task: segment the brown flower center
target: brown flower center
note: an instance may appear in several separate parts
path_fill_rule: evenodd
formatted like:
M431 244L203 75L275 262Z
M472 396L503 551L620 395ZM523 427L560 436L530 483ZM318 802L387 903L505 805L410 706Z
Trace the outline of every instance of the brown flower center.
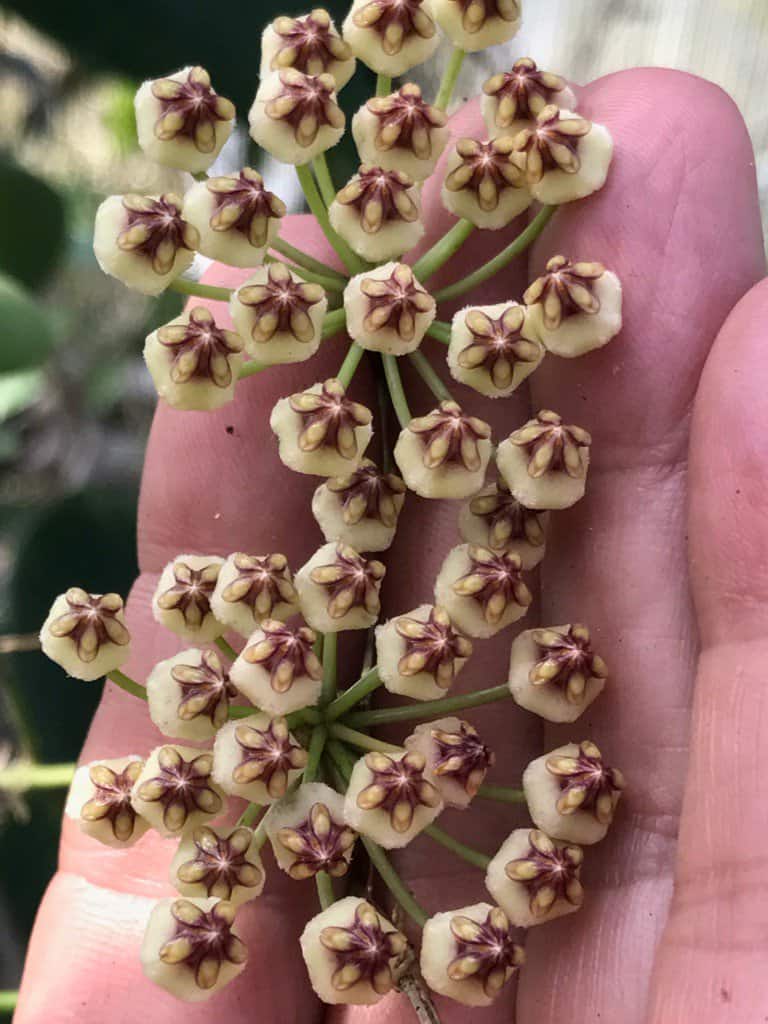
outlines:
M183 248L192 251L196 250L200 242L198 230L182 218L182 200L174 194L168 193L156 198L131 194L123 196L122 204L126 212L126 225L116 238L119 249L147 257L155 274L166 275L172 271L178 251Z
M623 775L618 769L609 767L605 764L600 751L595 744L585 740L579 746L579 754L575 757L559 755L548 757L546 764L547 770L558 779L561 795L557 803L557 809L561 814L569 815L581 810L591 812L600 823L608 824L612 821L614 810L625 784Z
M226 388L232 383L232 370L228 357L242 351L244 345L236 333L217 327L210 312L201 305L190 310L188 324L169 325L159 328L157 334L158 340L171 351L173 358L170 371L172 381L180 385L194 378L211 380L217 387Z
M412 824L415 809L421 806L435 808L440 802L440 795L435 786L424 778L425 758L420 753L410 752L397 759L375 751L365 756L365 763L372 775L372 781L357 795L357 806L364 810L380 809L388 813L392 827L397 833L406 833Z
M416 279L410 267L405 264L398 264L387 278L367 277L360 282L360 290L368 301L363 324L366 330L373 333L386 329L394 330L403 341L412 341L416 332L416 317L434 309L434 301Z
M503 551L514 541L521 540L538 547L544 544L545 534L539 512L527 508L514 498L500 482L496 482L491 493L480 495L470 501L470 510L472 514L486 521L488 525L488 546L495 551Z
M418 220L419 213L417 205L409 192L414 183L408 175L397 171L390 171L370 165L361 165L357 175L336 195L336 201L345 206L353 207L358 213L363 230L369 234L375 234L383 227L394 222L412 223Z
M236 231L245 236L253 247L261 248L267 245L270 220L283 218L287 211L285 204L273 193L265 188L262 176L256 171L247 166L237 174L206 179L206 186L214 199L214 211L209 222L211 228L216 232Z
M159 751L158 774L142 783L137 793L142 800L160 803L163 809L163 822L168 831L179 832L191 814L201 811L207 814L217 813L223 806L221 797L211 786L210 778L213 762L212 754L204 753L186 761L174 747L166 746Z
M296 18L281 16L272 21L272 27L278 38L278 49L269 66L274 70L291 67L309 76L324 74L334 63L348 60L353 56L350 48L332 29L331 19L324 9L315 9L307 16Z
M524 129L512 139L514 152L521 155L526 179L529 184L537 184L547 171L558 170L574 175L582 167L578 151L579 140L588 134L592 126L590 121L575 115L564 117L557 106L550 104L540 112L533 127Z
M490 997L495 997L525 959L524 949L513 942L513 930L505 913L495 906L488 914L484 922L479 923L464 915L456 915L451 919L450 929L455 941L455 955L447 967L448 977L455 981L474 979L481 984L485 993Z
M303 768L307 762L307 752L291 738L285 718L275 716L264 730L243 724L238 725L235 730L235 738L243 757L233 771L233 781L242 786L257 780L265 785L270 796L275 799L283 796L287 790L289 770Z
M446 126L447 118L444 112L423 101L420 86L408 82L389 96L371 98L365 106L378 120L375 137L375 149L384 152L396 148L406 149L419 159L430 159L433 151L432 132L434 128Z
M337 967L331 979L333 987L340 991L347 989L360 982L368 983L378 995L384 995L394 987L394 980L389 961L405 952L407 944L405 936L396 930L385 930L383 921L369 903L361 902L356 908L353 922L345 927L325 927L320 934L320 944L335 955Z
M329 479L326 485L330 491L338 495L342 508L343 521L350 527L366 519L377 521L390 528L395 526L398 518L398 507L395 501L395 496L404 494L406 489L404 482L396 474L380 472L372 461L364 460L358 468L349 476Z
M493 319L481 309L470 309L463 319L472 339L458 354L457 360L460 366L469 370L484 368L488 371L494 386L500 389L508 388L512 384L516 364L535 362L541 351L539 345L523 337L522 332L525 321L525 312L522 306L515 303L506 309L499 318Z
M288 870L293 879L303 879L315 876L321 869L334 877L340 877L345 874L348 868L347 856L355 841L356 834L342 823L335 822L327 805L317 801L311 808L308 817L295 828L283 827L278 831L278 839L282 846L295 856Z
M257 886L262 880L263 872L259 865L248 860L246 855L251 843L253 835L250 829L239 826L226 836L220 836L206 826L194 830L192 838L195 849L194 857L180 866L177 872L179 879L188 884L198 884L204 886L208 897L214 896L223 899L230 899L235 888L239 886L250 888Z
M237 295L240 302L252 309L253 321L251 336L258 343L266 343L276 334L288 334L301 343L309 343L315 340L317 333L308 310L323 299L324 292L320 285L295 281L287 267L280 263L270 263L267 268L267 278L264 284L245 285L238 290Z
M542 107L553 103L557 94L566 88L566 80L555 74L539 70L536 64L531 58L524 57L514 63L510 72L495 74L484 83L483 91L486 95L494 97L498 102L495 117L495 124L502 129L508 127L516 120L531 120Z
M398 672L405 677L426 673L433 677L437 686L446 690L453 684L457 660L468 658L472 652L472 642L452 626L449 616L441 606L431 607L427 621L421 621L404 615L395 620L395 630L405 642L405 651L398 663Z
M79 587L68 588L65 597L68 610L50 623L50 633L57 638L69 637L76 647L78 656L82 662L90 663L96 659L102 647L108 643L126 647L130 641L130 633L117 617L123 610L123 599L115 593L103 595L89 594Z
M218 980L222 965L226 962L239 965L247 961L247 948L231 930L235 914L234 909L230 903L221 901L207 913L188 900L179 899L172 904L171 912L176 925L174 935L161 947L159 955L161 960L168 965L182 964L194 972L195 983L200 989L207 990L213 988Z
M452 589L458 596L472 598L481 605L486 621L494 625L501 621L508 607L513 604L526 608L532 603L532 596L522 578L521 561L517 553L494 553L489 549L471 544L468 548L469 570L454 583Z
M235 115L235 108L231 101L220 96L212 89L209 75L202 67L196 66L189 71L186 81L179 81L169 78L155 80L151 87L152 94L160 103L161 111L154 128L155 137L163 141L170 141L179 136L189 138L200 153L212 153L216 146L215 123L231 121Z
M353 14L353 23L360 28L370 28L380 36L382 49L387 56L398 55L405 43L415 35L427 40L433 38L436 32L436 28L433 18L422 8L423 0L372 0Z
M329 616L334 619L341 618L354 608L362 608L371 615L378 616L380 609L379 588L386 571L385 566L378 560L364 558L349 546L339 543L335 550L335 557L332 563L314 568L310 574L311 580L328 591L329 598L327 608Z
M277 605L283 603L295 605L298 599L297 594L291 580L287 559L283 554L277 553L260 556L252 556L238 552L231 559L237 574L234 578L222 591L222 599L226 602L232 604L242 603L249 607L257 618L269 616Z
M529 671L529 678L532 684L537 686L546 685L556 686L564 692L568 700L574 703L580 702L583 698L587 682L591 678L607 678L607 668L602 658L594 653L588 629L583 624L568 625L563 630L547 629L534 629L532 637L540 652L540 657Z
M212 651L201 651L198 665L176 664L171 671L171 676L178 684L181 690L181 700L177 709L177 716L184 721L189 721L199 717L207 717L217 729L227 721L229 701L237 692L230 682L228 673L224 670L217 654Z
M520 16L520 7L519 0L452 0L458 4L462 12L462 26L467 33L473 34L479 31L490 21L497 19L511 23L517 21Z
M478 441L491 439L491 429L488 424L476 417L465 415L457 402L443 400L438 408L427 415L410 420L409 429L420 436L424 448L423 461L426 468L435 469L443 466L458 465L471 472L479 470L482 464Z
M266 114L273 120L282 122L290 126L297 144L305 148L313 144L321 128L328 126L336 130L344 128L345 118L335 99L336 82L330 74L306 75L293 68L287 68L278 72L281 87L276 97L267 101L265 107Z
M468 191L473 192L481 211L492 212L498 207L501 195L508 188L519 188L523 186L523 175L511 158L514 140L510 137L501 137L493 140L479 141L467 138L458 140L455 149L462 162L448 174L445 180L445 188L452 192Z
M299 448L306 453L323 448L334 448L343 458L352 459L358 455L358 446L355 431L357 427L369 425L372 419L370 411L365 407L346 398L344 387L339 380L332 378L323 382L319 392L307 391L290 396L290 407L302 419L302 428L299 438Z
M600 309L600 302L594 292L595 285L605 272L604 266L597 262L573 262L559 254L546 263L546 273L532 282L524 294L524 300L527 305L541 304L545 328L552 330L557 329L563 320L578 314L595 315Z
M511 880L523 883L530 893L530 908L533 916L545 915L557 900L565 900L578 908L583 903L583 890L578 877L583 860L583 852L579 846L557 847L545 834L533 829L529 834L529 850L525 856L506 863L505 872Z
M259 625L265 637L244 649L243 657L246 662L260 665L269 673L272 689L279 693L284 693L290 690L296 678L308 678L319 681L322 677L322 666L313 649L316 638L314 631L305 626L287 625L280 621L266 619Z
M183 616L187 627L194 629L200 628L206 617L211 614L210 599L216 584L220 570L220 563L212 563L199 569L195 569L178 559L173 565L174 584L158 596L157 601L160 608L166 611L177 609Z
M470 796L475 796L486 775L488 768L494 764L495 758L494 754L482 741L477 731L470 723L461 722L458 733L435 729L430 732L437 748L437 755L433 769L435 775L448 777L462 785Z
M89 778L95 788L92 796L83 806L80 813L85 821L92 822L107 819L115 838L124 842L130 839L134 831L137 815L131 803L131 791L143 768L145 762L138 760L129 763L120 771L113 770L105 764L97 764L90 767Z
M580 449L588 449L591 444L591 435L582 428L572 425L564 425L561 417L552 411L542 410L531 420L518 430L511 434L509 440L515 445L525 449L528 459L528 474L534 478L539 478L548 472L563 472L575 479L583 478L585 470Z

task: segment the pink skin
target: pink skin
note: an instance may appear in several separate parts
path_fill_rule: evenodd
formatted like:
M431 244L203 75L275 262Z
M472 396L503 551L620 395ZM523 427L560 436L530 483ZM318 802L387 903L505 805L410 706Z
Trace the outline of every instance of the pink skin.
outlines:
M486 1024L584 1024L599 1019L631 1024L743 1024L764 1019L768 986L760 949L767 925L765 840L768 830L759 759L768 731L764 666L768 567L768 449L764 436L768 415L768 284L755 284L765 273L752 156L745 128L733 104L714 85L674 72L639 70L604 78L583 90L580 108L611 128L617 152L607 187L600 194L558 214L532 254L531 269L510 271L486 285L472 301L519 297L523 285L556 251L606 262L625 282L625 330L607 349L574 362L547 358L525 394L493 405L452 382L454 393L503 435L544 405L589 428L595 440L587 497L573 510L554 516L540 605L521 623L588 621L612 672L611 684L577 727L546 727L511 706L501 726L496 707L469 714L500 758L490 781L512 780L531 755L573 738L592 737L626 773L630 788L608 841L588 853L584 874L588 900L580 914L530 932L521 982L481 1016ZM325 1012L312 997L296 945L310 893L271 869L265 895L241 915L252 964L208 1006L183 1006L143 979L136 954L151 902L169 893L166 876L174 845L149 833L132 852L107 851L65 824L59 871L42 904L29 952L16 1024L60 1021L168 1024L218 1019L245 1024L259 1016L282 1022L321 1020ZM160 568L177 551L286 550L297 567L320 541L308 508L313 482L281 468L264 414L277 397L336 371L343 345L334 342L309 364L269 372L244 383L231 407L206 415L159 409L149 446L140 515L142 573L128 606L135 653L128 671L139 679L182 644L154 626L147 605ZM385 588L388 614L428 600L435 571L456 537L455 506L408 497ZM398 860L419 898L432 911L484 899L481 877L422 836ZM84 760L149 748L159 740L142 705L109 685L83 752ZM478 802L466 816L447 811L440 824L453 833L472 820L473 842L490 852L522 817L509 807ZM456 690L504 679L510 631L477 646ZM396 1024L411 1019L402 997L392 996L373 1009L331 1009L324 1018L336 1024ZM327 259L324 242L296 217L285 232L288 239ZM424 197L430 243L448 225L433 185ZM480 126L474 103L452 121L458 136ZM467 1022L469 1011L438 999L443 1024ZM246 274L217 268L208 279L236 285ZM362 367L352 389L362 401L373 401ZM498 240L484 233L471 242L476 259ZM469 262L464 252L440 279L456 277ZM428 339L425 349L438 359L445 350ZM430 400L422 393L411 404L422 413ZM263 494L270 494L272 519L263 516Z

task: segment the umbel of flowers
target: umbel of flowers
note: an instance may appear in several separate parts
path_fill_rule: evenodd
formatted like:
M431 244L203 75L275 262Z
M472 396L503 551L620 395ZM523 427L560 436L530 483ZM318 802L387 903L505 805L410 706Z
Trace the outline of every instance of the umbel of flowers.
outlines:
M439 319L440 308L496 274L536 238L560 204L574 202L603 187L613 152L608 130L580 114L567 82L524 56L486 81L476 138L454 138L445 113L464 54L513 38L522 17L518 0L468 4L462 0L355 0L340 32L324 10L277 19L264 30L260 80L248 118L251 136L267 153L295 166L306 200L340 262L333 268L281 240L285 205L253 167L211 178L205 174L233 130L235 111L199 66L145 83L135 97L139 142L151 159L194 175L185 194L109 196L97 213L94 246L101 267L130 287L154 296L169 287L210 300L219 313L197 304L147 337L144 356L161 400L180 409L212 410L232 400L240 379L284 363L309 361L329 337L349 334L349 350L335 377L315 380L277 402L269 419L286 467L318 479L311 506L323 541L302 567L275 551L181 552L164 568L152 599L153 617L182 640L180 652L154 666L142 686L121 671L131 652L122 599L73 586L55 600L41 631L42 649L73 677L89 681L104 675L141 699L165 740L158 748L83 765L76 773L66 811L95 841L126 848L152 828L178 843L170 875L179 896L159 902L149 918L140 956L147 977L184 1000L206 999L238 976L250 954L238 930L238 914L269 885L260 850L269 842L278 869L299 883L315 879L320 905L299 943L312 986L327 1003L372 1004L415 973L434 991L471 1007L490 1004L524 962L519 931L577 911L586 897L580 878L585 849L606 836L625 782L590 737L566 744L531 761L516 789L493 780L494 754L463 711L505 698L548 721L575 723L605 687L609 672L585 624L532 625L505 640L532 605L529 573L545 558L548 522L585 494L592 442L589 431L546 408L502 438L452 395L432 363L441 343L450 377L486 397L504 399L548 359L578 357L609 342L621 329L621 284L596 252L555 252L525 291ZM457 537L435 580L434 599L379 623L385 560L410 490L425 498L457 501ZM441 843L484 872L487 903L423 909L401 881L386 852L416 841ZM446 807L470 812L476 798L526 803L532 823L512 831L494 855L476 849L434 824ZM377 91L351 119L360 170L337 189L323 155L346 131L338 97L358 59L378 73ZM496 231L539 204L521 236L462 278L434 293L429 280L475 230ZM377 362L401 428L393 449L371 453L374 414L354 397L353 373L366 352ZM442 202L457 221L415 262L408 254L423 235L420 189L442 158ZM471 680L473 651L501 633L511 652L508 682L451 695L456 678ZM338 632L373 630L377 662L341 693L335 681ZM236 291L205 286L183 276L197 253L248 271ZM406 75L433 54L443 33L454 45L438 95L431 101ZM375 904L350 881L349 864L365 856L388 888L395 906ZM412 414L397 364L408 357L434 395L434 407ZM369 731L378 723L417 722L400 746L384 742ZM409 703L376 711L362 707L380 685ZM403 914L422 931L402 929Z

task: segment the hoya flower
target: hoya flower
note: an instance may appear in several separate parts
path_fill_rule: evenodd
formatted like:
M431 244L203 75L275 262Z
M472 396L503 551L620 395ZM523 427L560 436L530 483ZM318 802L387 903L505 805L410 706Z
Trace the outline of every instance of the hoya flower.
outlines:
M464 413L455 401L442 401L440 405L425 416L415 418L401 431L394 449L394 458L408 487L420 496L428 498L465 498L479 490L483 483L492 448L490 426L476 417Z
M359 466L350 474L329 479L317 488L312 498L312 512L327 542L338 541L359 551L378 552L388 549L394 538L398 520L405 498L405 484L397 474L382 472L371 459L363 459Z
M359 897L350 896L337 901L309 921L300 938L302 953L313 989L320 999L329 1004L372 1005L393 990L399 964L408 945L405 936L367 902Z
M429 59L435 52L440 42L433 15L433 0L354 0L342 27L343 37L358 58L379 75L398 76Z
M185 170L193 174L206 171L216 158L230 135L235 123L235 106L231 101L217 94L212 87L209 73L201 66L190 66L163 78L144 82L136 93L134 104L139 145L150 159L169 167Z
M551 722L573 722L584 712L603 690L608 673L604 660L594 651L589 630L581 624L566 625L534 629L521 632L512 643L508 683L513 697L518 705Z
M466 1006L487 1006L492 1004L526 959L523 948L514 942L514 927L502 909L486 903L480 903L450 911L437 913L426 922L423 931L420 967L424 979L432 990Z
M222 813L225 807L224 795L212 779L213 756L210 752L183 746L165 745L156 748L150 753L142 770L135 782L132 794L132 807L162 835L169 836L177 835L203 824Z
M265 826L278 866L292 878L300 880L316 876L321 870L334 877L340 877L347 873L357 835L345 824L343 815L344 799L338 792L321 783L307 783L271 807L265 821Z
M419 189L408 175L398 170L388 170L364 163L350 180L337 194L328 211L332 226L359 256L374 263L398 257L415 246L424 234Z
M233 266L251 268L261 264L270 245L278 235L282 219L287 211L285 203L265 187L262 175L248 166L237 173L209 178L194 184L185 194L183 201L183 216L199 233L198 251L209 258Z
M429 772L446 806L465 810L476 795L485 778L487 771L495 762L495 755L483 742L474 726L470 723L451 716L445 718L420 724L405 741L405 749L423 754Z
M297 472L326 477L344 475L358 467L372 436L372 414L366 407L347 398L344 387L337 379L332 378L286 398L280 399L273 409L270 418L270 426L278 438L280 459L287 466Z
M86 681L95 680L118 668L126 662L130 655L130 635L125 624L123 599L117 594L90 594L78 587L72 587L55 599L40 632L40 641L43 654L62 667L69 676Z
M322 324L328 305L324 290L319 284L305 282L281 263L275 262L258 268L233 294L230 303L230 312L234 324L249 354L262 364L269 365L305 361L315 354L322 340Z
M210 601L211 609L218 621L247 638L264 619L286 620L298 612L298 596L293 585L291 572L284 554L249 555L240 551L229 555L222 565Z
M615 809L625 785L624 774L606 764L598 747L590 741L584 741L579 744L569 743L532 761L523 773L523 787L530 815L535 824L553 838L588 845L598 842L604 838L613 819Z
M216 828L201 826L183 837L171 864L170 873L171 883L181 895L190 897L214 898L228 900L235 908L259 896L264 889L265 875L259 854L259 844L250 828L230 825Z
M472 637L489 638L525 615L532 601L532 595L523 579L520 557L513 553L495 553L489 549L469 544L462 544L452 549L445 559L435 582L435 600L444 607L457 627Z
M346 286L344 296L347 332L363 348L399 356L413 351L418 348L436 314L436 302L418 281L409 265L402 263L388 263L353 277Z
M395 618L376 628L377 667L379 676L388 692L420 700L432 700L445 696L472 652L472 642L455 628L444 608L423 603L413 610Z
M297 573L295 581L303 614L313 628L323 633L355 629L367 629L375 623L380 611L380 595L381 583L386 571L385 566L378 560L366 558L344 543L331 542L323 545Z
M560 254L547 261L545 273L534 281L525 292L524 300L528 305L531 327L548 350L558 356L570 358L604 346L622 329L622 288L618 277L598 262L573 262Z
M486 307L466 307L455 314L452 321L450 344L448 350L448 364L452 376L458 381L491 398L507 397L540 365L545 353L530 320L527 308L515 302L504 302Z
M308 75L291 67L272 73L262 80L249 113L250 136L255 142L281 162L302 166L332 147L342 138L346 119L338 104L335 79L330 74Z
M591 441L589 433L581 427L565 424L557 413L542 409L536 416L510 435L497 449L496 461L499 472L512 495L526 507L534 509L561 509L570 507L583 497L585 491Z
M230 670L232 682L252 703L268 713L281 715L319 703L321 689L322 666L313 649L317 635L299 620L290 624L266 618L255 630Z
M458 528L462 540L470 544L488 548L497 553L507 552L516 554L520 557L522 570L531 570L543 560L546 548L547 513L527 508L512 496L502 480L497 480L487 486L462 506L459 516Z
M159 396L175 408L198 410L219 408L233 400L239 370L243 363L243 343L238 334L218 326L209 310L202 306L195 306L151 333L145 340L144 359Z
M532 194L526 186L525 176L513 159L513 139L505 136L482 141L469 138L460 138L449 152L446 167L446 175L441 194L443 205L450 213L468 220L477 228L495 230L503 228L532 204Z
M178 998L190 1002L207 1000L235 978L244 969L248 956L247 948L234 929L235 907L229 902L212 898L174 898L158 901L150 915L140 952L142 968L149 979Z
M521 13L520 0L434 0L434 13L438 24L455 46L469 52L476 52L508 41L517 33L521 24Z
M423 181L434 172L438 159L448 143L450 134L445 112L423 100L421 88L416 83L406 83L389 95L371 98L357 111L352 120L352 132L361 160L365 163L393 171L400 171L418 183Z
M290 68L311 76L326 74L332 75L338 91L348 82L355 70L355 59L349 46L341 37L327 11L317 7L306 15L295 17L283 15L276 17L262 34L260 79L265 79L272 72Z
M110 196L102 202L97 211L94 226L94 254L101 269L127 286L144 294L155 296L164 291L173 279L183 273L192 264L199 241L198 231L182 217L182 200L172 192L156 197L133 194Z
M227 795L241 797L255 804L267 804L281 798L300 775L307 762L307 753L289 731L285 718L255 711L252 715L226 724L217 734L214 742L212 778Z
M535 829L521 828L513 831L490 862L485 879L486 888L504 910L514 926L528 928L577 911L583 903L584 893L579 878L583 861L583 853L580 847L555 841L543 832Z
M425 828L433 822L443 809L443 801L430 773L426 769L426 759L421 753L405 752L401 754L368 753L358 760L352 772L345 798L344 814L346 822L357 831L373 840L385 849L403 848Z
M576 96L561 76L539 69L531 58L524 57L517 60L508 72L495 73L484 82L481 109L489 135L514 134L527 127L546 106L552 105L574 111L576 104Z
M235 690L218 654L214 651L192 648L178 653L156 664L147 677L146 687L149 713L153 722L164 735L178 739L201 741L211 738L227 720L230 699L234 696Z
M549 205L560 204L583 198L602 188L605 182L613 151L613 142L607 128L551 104L544 107L537 116L535 124L522 130L512 139L515 159L523 170L528 188L535 199Z
M76 822L82 832L92 838L110 847L125 847L133 845L149 829L149 823L136 812L131 802L132 789L144 766L144 760L134 754L125 757L94 761L78 767L70 787L65 808L65 815Z
M225 632L225 626L216 619L210 607L210 602L224 559L217 556L191 555L185 554L178 556L166 565L162 572L153 597L152 608L155 620L181 637L203 643L210 642Z

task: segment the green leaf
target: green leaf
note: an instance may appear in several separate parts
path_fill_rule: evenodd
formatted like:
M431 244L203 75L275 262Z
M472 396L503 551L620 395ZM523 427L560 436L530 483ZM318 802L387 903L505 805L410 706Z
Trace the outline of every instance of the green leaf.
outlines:
M0 270L10 275L28 287L35 288L45 283L52 275L58 265L66 244L66 219L64 203L59 193L43 181L7 159L0 159Z
M0 337L0 373L14 372L38 366L45 361L54 343L54 333L48 316L38 301L19 284L8 276L0 274L0 321L3 325L2 337Z
M24 409L34 401L40 392L43 380L41 371L37 369L30 369L0 375L0 423Z

